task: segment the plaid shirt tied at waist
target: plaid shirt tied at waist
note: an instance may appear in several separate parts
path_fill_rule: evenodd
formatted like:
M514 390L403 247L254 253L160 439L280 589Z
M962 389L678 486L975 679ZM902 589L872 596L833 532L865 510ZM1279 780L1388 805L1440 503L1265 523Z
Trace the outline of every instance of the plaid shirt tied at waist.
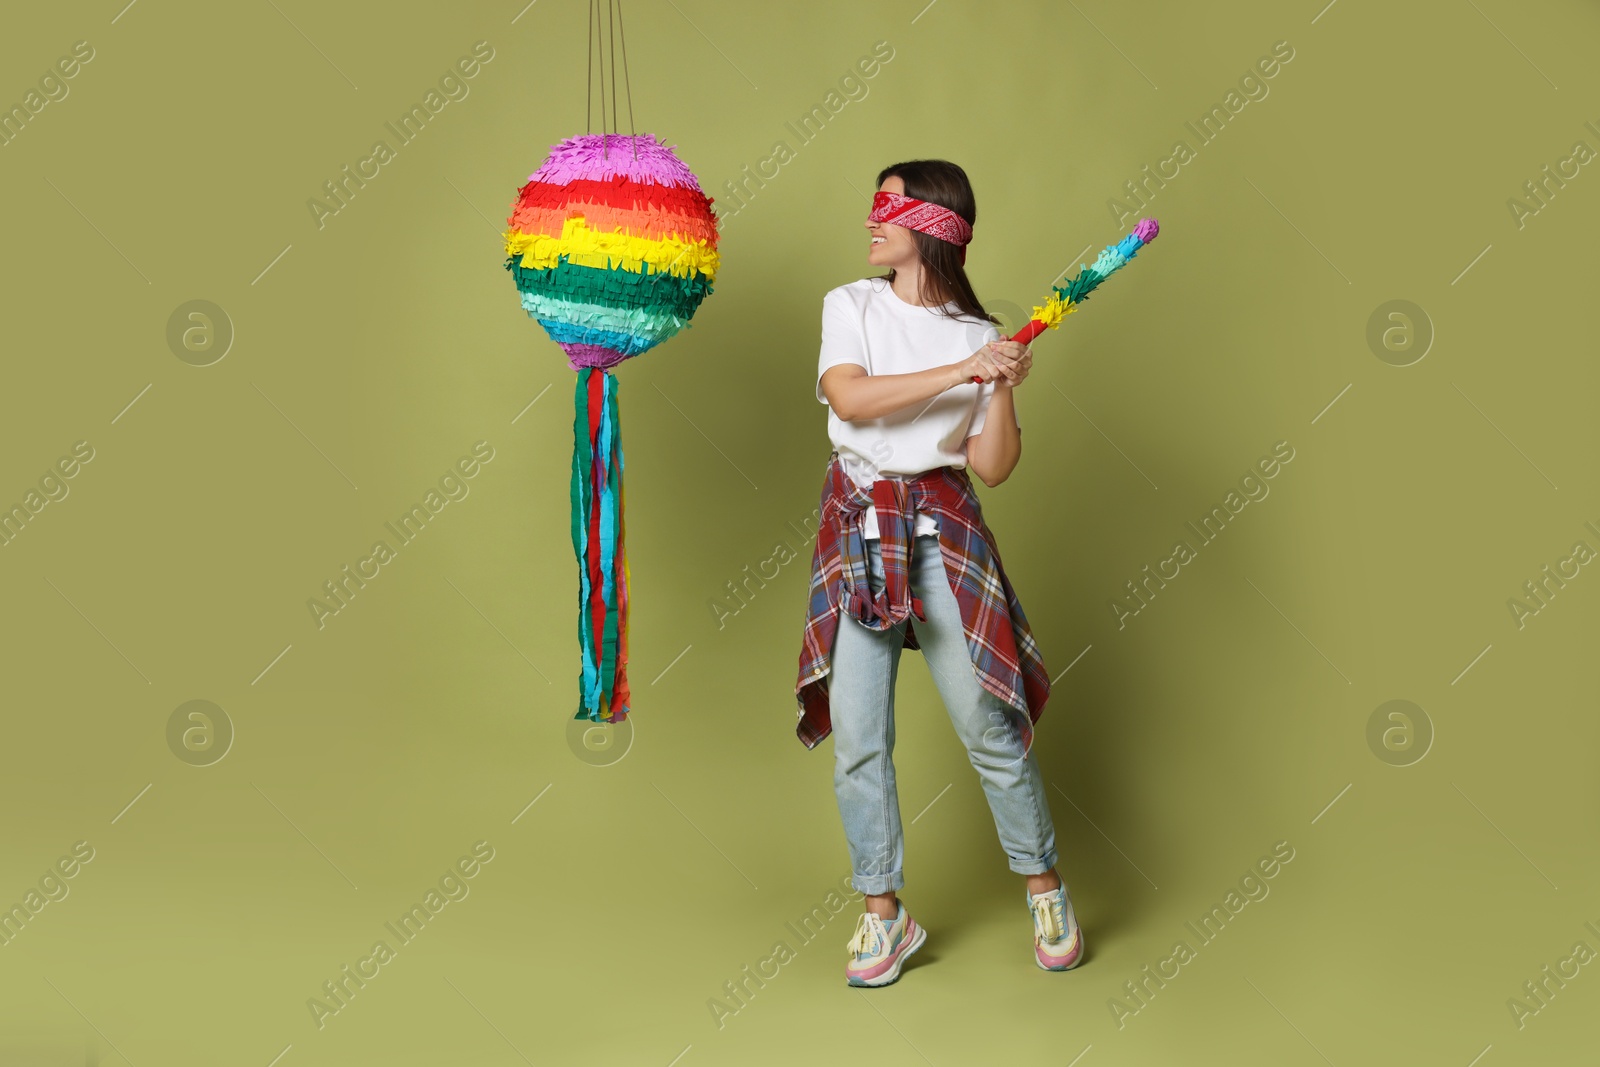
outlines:
M904 647L921 651L912 619L926 621L920 598L910 595L908 579L915 512L936 515L944 573L957 599L975 675L983 687L1022 713L1023 743L1031 747L1033 729L1049 696L1050 682L1026 616L1003 567L997 547L965 468L943 466L910 478L879 478L868 491L853 482L834 450L826 470L809 587L809 597L795 690L798 706L797 737L808 749L816 747L832 730L828 690L832 651L841 613L878 632L905 622ZM870 590L867 550L861 526L867 506L875 505L885 582L877 597Z

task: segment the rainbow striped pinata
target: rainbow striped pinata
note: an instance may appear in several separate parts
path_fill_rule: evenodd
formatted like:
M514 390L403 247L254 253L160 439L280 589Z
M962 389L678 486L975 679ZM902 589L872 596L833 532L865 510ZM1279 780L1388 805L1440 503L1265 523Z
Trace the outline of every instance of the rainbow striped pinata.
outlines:
M610 369L670 338L686 325L711 290L718 263L716 218L694 175L669 147L650 134L633 135L583 134L558 143L519 191L505 233L506 269L512 273L523 306L565 353L577 373L571 491L573 547L580 565L579 636L582 661L577 719L615 723L625 720L631 701L627 679L628 572L624 536L623 455L618 420L617 381Z

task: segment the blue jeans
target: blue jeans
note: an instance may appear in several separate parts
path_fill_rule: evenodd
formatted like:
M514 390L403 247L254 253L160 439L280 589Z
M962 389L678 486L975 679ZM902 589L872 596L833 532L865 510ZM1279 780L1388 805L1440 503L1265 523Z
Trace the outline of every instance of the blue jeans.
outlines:
M948 581L937 534L914 537L908 578L911 594L921 599L927 621L910 620L937 688L985 792L1011 871L1038 875L1056 866L1057 854L1052 818L1036 758L1022 744L1019 725L1024 714L982 687L973 668L958 603ZM903 887L903 836L892 756L895 740L894 689L907 623L874 632L841 611L832 658L829 694L835 753L834 786L852 863L852 887L866 894L884 894ZM879 539L867 539L871 592L881 591L885 580Z

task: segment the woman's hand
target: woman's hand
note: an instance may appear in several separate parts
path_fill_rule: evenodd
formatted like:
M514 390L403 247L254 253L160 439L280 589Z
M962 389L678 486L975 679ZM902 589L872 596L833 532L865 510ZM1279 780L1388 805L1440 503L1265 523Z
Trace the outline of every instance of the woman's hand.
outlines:
M1030 346L1014 341L1003 340L987 343L984 350L992 354L987 359L998 372L998 377L993 379L997 386L1015 387L1025 379L1031 370L1032 355Z
M995 386L1004 386L1011 390L1020 385L1034 367L1034 350L1018 341L991 341L961 363L965 376L961 381L971 381L973 374L980 374L985 382L995 382Z
M970 383L975 375L980 377L983 383L995 382L998 378L1005 384L1016 384L1006 377L1006 370L1017 357L1018 353L1024 354L1031 364L1031 354L1026 347L1015 341L989 342L971 356L955 365L958 374L957 385ZM1028 372L1024 368L1022 377Z

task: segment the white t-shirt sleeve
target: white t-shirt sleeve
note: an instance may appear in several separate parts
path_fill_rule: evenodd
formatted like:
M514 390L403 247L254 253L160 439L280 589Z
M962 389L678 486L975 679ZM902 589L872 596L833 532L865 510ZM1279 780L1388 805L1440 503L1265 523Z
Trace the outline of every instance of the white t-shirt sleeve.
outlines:
M826 404L827 400L821 388L821 376L831 367L843 364L856 364L869 371L861 329L853 303L844 289L835 289L826 295L823 302L821 340L817 374L816 395L819 402Z

